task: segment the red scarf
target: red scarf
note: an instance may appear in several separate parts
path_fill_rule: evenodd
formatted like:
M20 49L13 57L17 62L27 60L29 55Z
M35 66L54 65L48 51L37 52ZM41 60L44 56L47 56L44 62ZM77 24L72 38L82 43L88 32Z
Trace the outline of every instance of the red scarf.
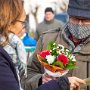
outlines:
M86 40L88 38L82 39L78 39L76 38L71 34L69 37L70 40L74 43L75 47Z

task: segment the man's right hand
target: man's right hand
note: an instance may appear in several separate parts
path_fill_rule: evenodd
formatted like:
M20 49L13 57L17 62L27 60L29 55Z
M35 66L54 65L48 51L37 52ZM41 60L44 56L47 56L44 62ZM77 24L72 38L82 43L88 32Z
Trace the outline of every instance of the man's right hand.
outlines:
M85 81L76 77L68 77L70 84L70 90L80 90L80 85L82 84L86 84Z
M46 73L45 72L42 76L42 84L43 84L51 80L56 80L58 78L52 78L54 77L50 76Z

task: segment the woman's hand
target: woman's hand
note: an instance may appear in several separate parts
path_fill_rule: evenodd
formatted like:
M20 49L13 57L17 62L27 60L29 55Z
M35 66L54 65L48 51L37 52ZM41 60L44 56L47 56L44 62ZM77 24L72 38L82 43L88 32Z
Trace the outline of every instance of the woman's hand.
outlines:
M85 84L85 81L76 77L68 77L70 84L70 90L80 90L80 84Z

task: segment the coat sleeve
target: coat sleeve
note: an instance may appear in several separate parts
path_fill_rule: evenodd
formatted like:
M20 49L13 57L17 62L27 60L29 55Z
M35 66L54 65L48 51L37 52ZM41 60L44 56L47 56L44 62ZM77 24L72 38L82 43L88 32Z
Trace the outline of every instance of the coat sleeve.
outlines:
M57 80L52 80L44 84L43 84L36 89L37 90L70 90L70 85L68 80L67 77L61 77Z
M43 50L45 47L46 49L46 46L48 42L48 41L52 40L50 41L55 40L56 36L57 38L58 31L61 31L59 30L52 30L47 33L46 31L47 34L42 34L39 39L37 43L36 49L33 55L31 56L33 57L30 57L28 62L27 65L27 78L25 84L25 90L33 90L37 88L39 83L40 83L41 77L44 72L44 68L40 63L37 58L37 54ZM54 34L56 32L55 36L53 37L55 38L50 39L46 39L46 36L50 35L48 36L50 36L52 32Z
M0 47L0 90L19 90L19 86L16 76L17 78L17 76L13 63L10 61L11 59L8 54L2 49ZM2 54L4 52L3 51L6 53Z
M36 50L35 51L32 57L30 57L28 62L27 65L27 78L25 84L25 90L33 90L38 87L39 81L41 77L43 72L44 72L43 69L43 68L39 62L37 58L37 53L40 52L41 46L41 40L39 40L37 44Z

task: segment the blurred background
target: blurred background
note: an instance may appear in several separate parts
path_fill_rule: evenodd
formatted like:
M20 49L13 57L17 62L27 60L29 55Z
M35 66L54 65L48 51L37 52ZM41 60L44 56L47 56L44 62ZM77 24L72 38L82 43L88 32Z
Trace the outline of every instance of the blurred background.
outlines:
M43 21L44 17L44 11L46 7L52 7L55 12L56 15L55 18L64 22L65 23L68 19L67 11L68 5L69 0L23 0L24 7L26 12L27 18L27 23L28 21L27 26L27 31L28 33L31 37L35 37L34 36L36 29L36 25L41 22Z

